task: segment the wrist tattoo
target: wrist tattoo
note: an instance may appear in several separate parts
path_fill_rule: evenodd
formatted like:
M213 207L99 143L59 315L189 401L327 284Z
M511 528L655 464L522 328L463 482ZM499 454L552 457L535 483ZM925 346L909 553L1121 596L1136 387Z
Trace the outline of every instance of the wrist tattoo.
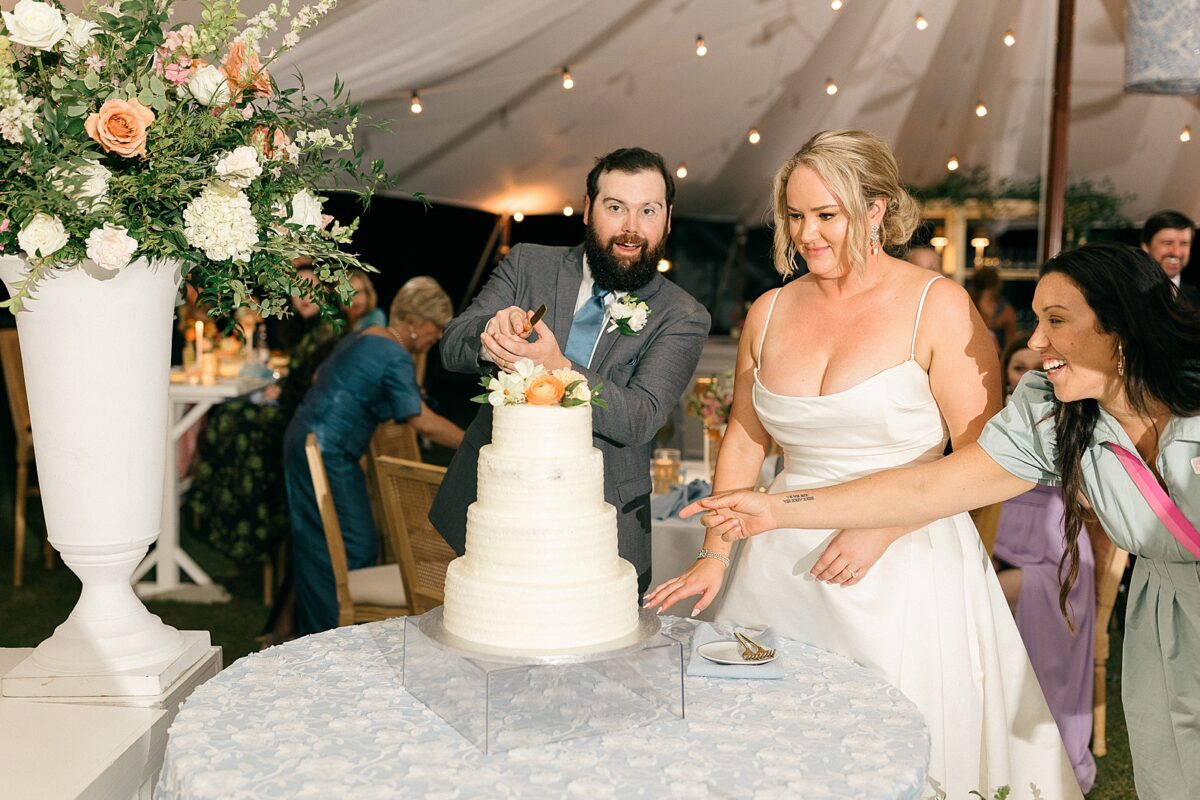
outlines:
M792 493L784 496L782 502L786 504L805 502L816 500L813 495L806 493Z

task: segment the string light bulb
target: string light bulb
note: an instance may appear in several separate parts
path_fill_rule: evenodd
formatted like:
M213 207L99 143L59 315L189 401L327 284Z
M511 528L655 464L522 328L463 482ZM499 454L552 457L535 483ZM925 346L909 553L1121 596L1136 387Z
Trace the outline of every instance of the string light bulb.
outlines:
M922 31L926 30L929 24L926 18L921 13L917 13L915 19L915 26L917 30Z
M952 172L958 169L960 165L959 161L956 154L951 154L946 164L947 170Z
M843 6L842 0L832 0L830 5L832 10L836 11L840 10Z
M413 114L420 114L423 110L423 106L418 92L414 90L411 94L410 103L410 112Z
M571 217L574 213L574 209L572 205L568 203L563 208L562 212L565 217Z
M672 263L667 259L663 258L658 262L657 267L657 271L661 273L665 273L669 271L672 267Z
M697 35L695 42L695 52L697 56L702 57L706 55L708 51L706 41L702 35Z
M561 73L562 83L563 90L571 90L575 84L569 68L564 66Z
M513 221L519 223L523 221L525 217L523 211L518 210L513 213L512 217Z
M1005 33L1003 39L1005 46L1010 47L1014 46L1016 42L1015 31L1010 26Z
M675 171L676 176L681 179L687 178L688 173L688 168L685 162L680 162Z
M827 78L825 85L825 93L830 96L836 95L838 91L838 87L832 78Z
M761 141L761 137L759 131L755 128L751 127L747 133L747 138L750 144L757 144Z
M1185 143L1190 141L1192 137L1190 126L1184 126L1179 136L1180 141Z
M977 102L975 109L975 115L980 118L985 117L988 113L988 109L981 97Z

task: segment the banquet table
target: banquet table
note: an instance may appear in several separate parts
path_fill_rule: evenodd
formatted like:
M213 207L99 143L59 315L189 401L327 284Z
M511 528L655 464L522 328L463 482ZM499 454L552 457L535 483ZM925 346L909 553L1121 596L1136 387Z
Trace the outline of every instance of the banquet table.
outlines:
M223 587L213 582L211 578L179 545L179 481L176 469L176 448L181 437L204 417L214 405L251 395L274 383L274 377L238 377L234 378L219 378L207 384L171 381L168 392L169 409L166 442L166 463L160 533L155 545L135 570L132 580L136 582L135 588L140 597L207 602L228 602L229 596ZM140 581L152 568L155 572L154 581ZM180 570L193 580L194 584L183 584Z
M845 658L800 643L783 641L777 645L786 676L778 681L685 677L685 715L632 729L486 755L402 689L400 676L404 623L395 619L316 634L242 658L191 694L171 727L163 769L154 795L157 800L203 800L207 798L353 798L598 797L743 797L918 798L923 787L930 749L924 721L914 705L889 683ZM695 622L664 616L664 633L684 642L685 659Z

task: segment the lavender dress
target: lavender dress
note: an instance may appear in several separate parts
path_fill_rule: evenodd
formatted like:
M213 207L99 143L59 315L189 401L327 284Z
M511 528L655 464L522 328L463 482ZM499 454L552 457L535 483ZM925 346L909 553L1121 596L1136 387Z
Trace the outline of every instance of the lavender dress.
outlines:
M1003 504L994 551L996 557L1023 570L1015 619L1036 675L1064 741L1065 747L1083 792L1091 790L1097 769L1088 745L1092 730L1093 664L1095 609L1094 558L1090 540L1085 532L1079 536L1079 573L1068 599L1076 632L1072 635L1059 609L1058 564L1064 550L1063 524L1064 502L1059 487L1039 486Z

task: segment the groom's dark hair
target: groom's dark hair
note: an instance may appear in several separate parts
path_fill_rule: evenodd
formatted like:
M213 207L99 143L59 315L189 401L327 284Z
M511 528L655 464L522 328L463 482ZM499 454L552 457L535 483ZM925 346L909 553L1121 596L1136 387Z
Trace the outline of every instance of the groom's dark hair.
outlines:
M586 183L589 205L594 205L598 191L598 181L601 174L613 171L620 171L631 174L643 171L657 170L664 179L666 190L666 204L668 208L672 207L675 190L673 177L667 169L661 155L638 147L619 149L596 159L595 165L588 174Z

